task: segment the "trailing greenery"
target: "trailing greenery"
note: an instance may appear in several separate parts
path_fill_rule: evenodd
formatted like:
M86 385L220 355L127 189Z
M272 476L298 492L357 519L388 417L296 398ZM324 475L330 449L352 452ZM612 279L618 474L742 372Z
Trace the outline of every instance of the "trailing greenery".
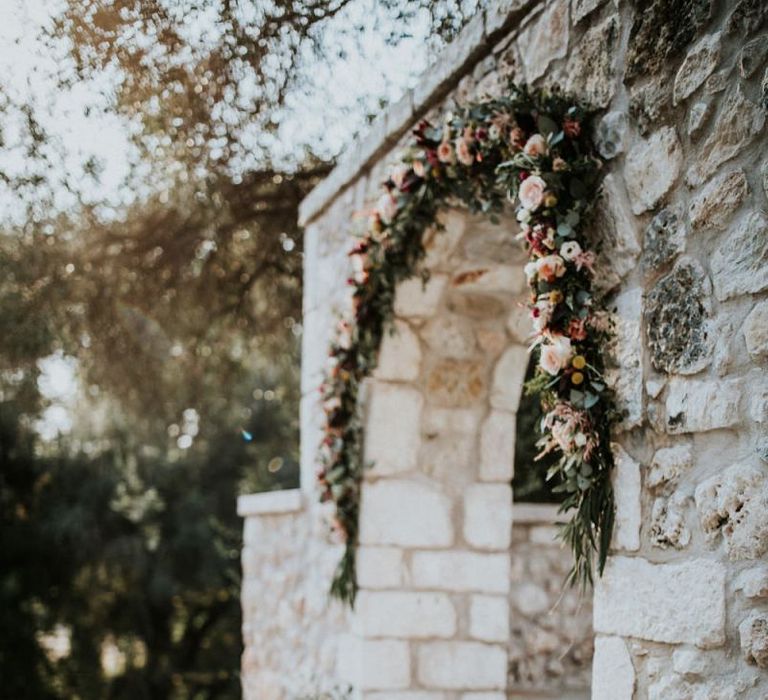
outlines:
M514 203L530 259L526 271L531 291L530 306L539 365L526 390L540 395L544 416L541 422L540 455L559 455L546 476L554 491L564 493L561 511L572 515L560 534L575 554L570 583L591 583L595 564L602 573L613 528L614 504L609 474L613 464L610 448L610 427L616 416L612 395L603 378L604 364L601 351L610 337L610 320L592 291L594 257L583 227L596 194L601 164L594 156L584 126L590 114L582 104L557 92L535 92L510 84L508 96L473 104L449 114L437 126L423 120L414 131L415 142L384 184L385 191L370 217L367 230L350 253L354 272L348 283L352 286L352 310L340 321L322 391L326 422L319 479L323 499L336 503L335 527L347 545L331 587L331 594L353 605L357 589L355 564L363 459L363 432L359 412L360 383L374 370L383 335L392 325L394 292L398 283L418 273L424 256L423 231L439 225L435 215L443 205L460 203L495 220L509 203Z

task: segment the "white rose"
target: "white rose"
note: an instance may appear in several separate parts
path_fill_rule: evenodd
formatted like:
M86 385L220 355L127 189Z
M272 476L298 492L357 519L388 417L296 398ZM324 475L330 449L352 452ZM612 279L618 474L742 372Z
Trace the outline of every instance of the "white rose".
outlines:
M543 179L534 175L525 179L520 186L518 195L522 206L527 210L534 211L540 206L543 200L546 184Z
M567 261L571 261L575 259L582 251L582 250L578 242L574 241L568 241L561 246L560 253L561 257Z
M526 154L534 157L546 154L548 149L546 140L541 134L534 134L527 141L523 149Z
M571 358L573 352L570 339L564 336L556 335L548 338L546 343L541 346L541 351L539 363L540 367L553 376L557 375L560 371L566 367Z
M544 278L548 282L552 282L565 274L566 269L562 258L557 255L548 255L537 260L537 271L540 277Z

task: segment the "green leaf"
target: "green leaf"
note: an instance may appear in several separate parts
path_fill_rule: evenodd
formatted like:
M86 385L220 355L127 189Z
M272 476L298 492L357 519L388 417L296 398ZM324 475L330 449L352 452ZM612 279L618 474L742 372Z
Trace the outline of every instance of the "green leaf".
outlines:
M546 137L548 135L554 133L558 130L558 125L549 117L545 115L540 115L537 121L537 126L540 133Z

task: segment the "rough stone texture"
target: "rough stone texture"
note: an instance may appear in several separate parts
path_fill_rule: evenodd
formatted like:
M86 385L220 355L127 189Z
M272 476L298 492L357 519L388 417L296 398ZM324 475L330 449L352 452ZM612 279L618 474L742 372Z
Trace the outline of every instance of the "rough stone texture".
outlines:
M733 228L730 234L713 255L710 263L715 291L718 300L723 301L739 294L758 292L768 287L768 217L762 212L755 211L749 214Z
M690 185L699 185L714 173L721 164L729 160L742 151L763 128L765 121L765 113L744 96L741 88L737 87L726 100L722 107L713 132L701 146L699 159L688 173L687 179Z
M595 631L600 633L634 637L651 641L674 643L690 643L705 648L722 645L725 638L725 567L716 561L700 559L689 560L678 564L652 564L642 559L615 556L608 561L604 574L595 587ZM685 605L680 605L676 592L685 591Z
M768 19L768 9L761 0L739 0L735 5L726 22L725 27L726 33L742 36L746 36L760 29Z
M710 114L710 105L706 102L697 102L691 105L687 125L687 131L689 136L694 140L699 135L704 125Z
M666 431L673 434L701 432L734 426L739 422L739 407L742 391L742 383L734 379L722 382L712 381L694 381L675 379L670 384L666 404L667 420Z
M493 408L512 411L516 410L519 403L524 378L529 359L526 347L513 345L501 357L494 370L490 401Z
M681 549L687 547L691 539L691 533L686 523L686 505L689 498L682 494L676 493L668 498L657 498L654 502L651 517L650 538L653 545L663 549L672 548Z
M663 127L650 136L647 140L640 142L628 152L625 168L625 178L633 213L640 214L655 207L668 192L677 179L683 162L682 150L675 129L671 127Z
M762 64L768 55L768 36L762 35L746 43L739 54L738 61L740 75L744 79L748 79Z
M762 668L768 668L768 614L754 612L739 625L739 631L741 647L744 657L748 663L756 665Z
M613 475L613 483L616 505L616 514L614 534L612 545L617 549L628 551L637 551L640 547L641 503L641 490L640 465L617 444L613 446L614 458L616 463Z
M397 289L394 307L396 315L403 317L427 317L433 315L437 309L437 305L447 281L446 277L439 275L433 275L425 284L418 278L409 279L399 285Z
M376 475L389 474L412 470L416 467L420 442L419 427L423 401L421 394L410 388L378 382L374 386L371 395L367 418L369 438L366 442L365 451L366 460L373 463ZM376 431L371 430L372 425L379 427Z
M755 358L764 357L768 355L768 301L762 301L754 307L745 320L742 329L748 352Z
M691 95L706 79L715 69L719 63L721 51L721 33L716 33L704 37L695 44L689 51L675 77L673 95L673 103L676 105Z
M598 637L595 641L595 662L592 680L592 700L632 700L634 696L635 682L635 673L631 657L624 640L618 637Z
M501 411L492 411L483 424L480 439L480 457L479 478L484 481L510 481L513 475L514 463L516 417L513 413Z
M565 56L568 48L568 2L551 2L545 9L542 14L521 32L518 40L527 80L531 83L544 74L552 61Z
M741 591L744 596L748 598L768 598L768 565L761 565L756 567L744 570L740 573L735 582L734 587L737 591Z
M591 104L597 107L606 107L615 92L615 48L619 39L620 25L618 16L614 15L588 30L570 55L567 68L568 80L565 88L572 94L580 94Z
M745 464L737 464L703 482L696 488L695 499L702 529L711 539L722 533L730 559L756 559L768 551L768 476L763 469Z
M476 361L462 361L449 359L438 362L429 373L427 380L427 400L431 403L447 407L460 407L472 405L482 398L487 389L486 373L484 364Z
M381 348L375 377L382 380L403 381L411 381L417 378L419 374L421 355L421 351L418 338L407 323L396 321L391 333L385 335Z
M648 489L655 492L662 492L667 489L676 487L680 477L689 471L693 465L692 447L688 444L675 445L677 446L656 450L645 478L645 484Z
M643 263L645 268L649 270L658 270L672 263L676 257L685 250L686 236L686 228L679 207L670 207L662 210L654 216L644 232L643 255Z
M691 224L694 229L705 229L709 228L724 229L734 210L745 200L750 190L744 172L740 170L735 170L712 179L692 201L689 210Z
M645 299L644 311L651 361L657 370L669 373L692 374L699 372L711 362L713 347L711 328L711 286L700 264L692 258L682 258L670 273L658 280Z

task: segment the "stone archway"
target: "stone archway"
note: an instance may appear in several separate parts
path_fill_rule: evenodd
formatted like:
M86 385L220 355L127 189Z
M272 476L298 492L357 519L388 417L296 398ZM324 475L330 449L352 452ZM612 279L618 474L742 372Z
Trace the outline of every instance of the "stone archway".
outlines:
M552 585L553 565L553 507L528 508L514 549L512 487L517 412L529 358L526 342L530 323L526 309L525 250L515 239L517 224L510 216L497 225L458 209L442 212L443 232L426 232L428 282L415 278L399 285L395 302L395 334L385 337L377 370L366 388L365 434L366 460L374 464L363 485L358 562L359 593L352 633L340 657L350 660L342 674L367 698L387 698L395 691L514 691L542 691L547 683L510 680L511 661L527 632L524 619L510 625L510 601L516 604L514 615L519 613L522 598L539 595L535 603L540 616L556 603L562 578ZM511 558L528 555L532 542L549 536L547 560L536 568ZM553 656L563 646L546 638L546 625L534 628L540 657ZM519 579L522 572L539 572L535 592ZM556 676L545 660L541 664L544 676ZM527 663L521 673L530 674L533 664Z

